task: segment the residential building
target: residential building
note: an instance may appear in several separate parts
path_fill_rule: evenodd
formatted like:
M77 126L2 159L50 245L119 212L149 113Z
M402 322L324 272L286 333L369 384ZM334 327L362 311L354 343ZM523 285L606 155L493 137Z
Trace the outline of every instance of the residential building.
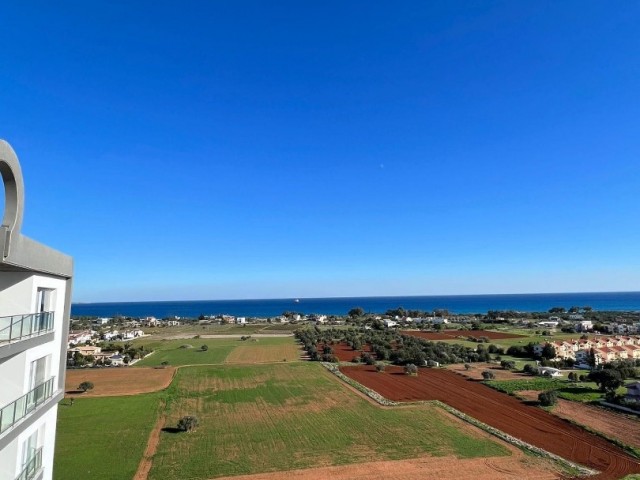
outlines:
M52 475L58 402L64 397L65 363L68 335L73 265L72 258L21 235L24 201L24 184L18 159L9 144L0 140L0 171L4 185L5 200L3 221L0 227L0 376L2 380L0 391L0 479L17 480L52 480Z

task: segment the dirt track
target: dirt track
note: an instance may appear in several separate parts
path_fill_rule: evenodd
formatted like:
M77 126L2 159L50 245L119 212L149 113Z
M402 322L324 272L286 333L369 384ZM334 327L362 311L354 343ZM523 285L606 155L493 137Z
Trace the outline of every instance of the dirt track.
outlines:
M515 453L510 457L497 457L485 459L459 459L455 457L426 457L406 460L369 462L351 465L324 467L298 470L218 478L218 480L280 480L284 478L291 480L314 480L321 479L344 480L422 480L427 479L450 480L505 480L509 479L528 480L548 480L560 478L555 472L543 469L536 463L536 459L523 458L522 453Z
M452 340L462 336L463 337L472 337L477 338L482 337L486 337L490 339L507 339L524 337L522 335L514 334L481 330L446 330L439 332L412 331L406 330L400 332L400 333L421 338L428 340Z
M525 405L519 400L446 370L436 369L421 369L417 377L404 375L401 367L391 367L383 374L377 373L373 367L342 367L341 372L390 399L397 401L440 400L478 420L524 441L572 461L602 472L601 474L590 478L611 480L621 478L630 473L640 473L640 462L609 442L580 428L554 416L537 407Z

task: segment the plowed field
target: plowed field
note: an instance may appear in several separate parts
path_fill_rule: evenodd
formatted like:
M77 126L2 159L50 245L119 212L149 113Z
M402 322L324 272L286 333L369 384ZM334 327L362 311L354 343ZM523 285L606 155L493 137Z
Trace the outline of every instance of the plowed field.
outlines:
M578 427L562 420L537 407L525 405L517 399L493 390L478 382L468 380L447 370L433 369L421 369L418 376L408 376L403 374L401 367L391 367L383 374L377 373L373 367L342 367L341 372L394 401L439 400L483 422L515 437L572 461L602 472L601 474L590 478L611 480L620 478L632 473L640 473L640 462L609 442Z
M65 388L67 394L80 394L84 397L96 397L109 396L132 395L157 391L168 387L173 377L175 369L170 367L160 369L148 368L116 367L109 368L98 368L75 369L66 371ZM94 384L94 389L81 393L77 391L79 384L87 380Z
M354 357L360 357L361 353L364 352L371 353L371 345L365 344L361 350L353 350L350 346L345 343L340 343L338 344L330 345L334 353L338 358L342 362L351 362ZM316 347L321 354L323 349L324 344L320 344Z
M492 340L501 339L507 339L525 337L522 335L500 332L480 330L446 330L439 332L407 331L401 331L402 334L413 336L430 340L451 340L461 336L466 337L472 337L477 338L482 337L486 337Z

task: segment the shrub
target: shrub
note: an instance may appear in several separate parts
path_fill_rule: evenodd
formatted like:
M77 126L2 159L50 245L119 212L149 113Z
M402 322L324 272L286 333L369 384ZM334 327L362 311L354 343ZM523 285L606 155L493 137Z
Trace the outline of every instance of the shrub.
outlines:
M380 362L376 364L376 371L382 373L385 371L385 364Z
M373 357L368 353L362 353L361 358L364 363L368 365L374 365L375 363L375 361Z
M464 366L465 370L469 370L471 367L472 366L468 363L465 363Z
M418 367L415 365L411 363L410 363L404 366L404 373L408 375L417 375L418 373Z
M79 384L78 389L83 391L84 392L88 392L86 391L91 390L94 388L94 384L92 382L88 381L83 381L83 382Z
M202 352L203 350L203 352L208 350L208 345L204 344L203 344L200 349Z
M495 374L493 372L486 370L482 372L482 375L483 379L488 380L494 379L495 378Z
M525 365L523 368L523 372L528 374L535 375L537 374L537 371L535 367L531 364L525 364Z
M514 361L502 360L501 363L502 368L503 368L506 370L511 370L515 369L516 365Z
M184 416L178 421L177 426L178 429L187 432L194 430L198 426L199 422L196 416Z
M552 406L556 404L558 396L557 392L552 390L552 391L541 392L538 396L539 403L543 406Z

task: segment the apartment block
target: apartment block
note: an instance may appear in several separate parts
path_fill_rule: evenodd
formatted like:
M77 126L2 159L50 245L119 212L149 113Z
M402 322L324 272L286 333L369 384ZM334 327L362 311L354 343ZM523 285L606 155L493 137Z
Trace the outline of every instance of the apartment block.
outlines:
M0 168L4 189L4 214L0 231L0 480L50 480L52 477L58 403L64 396L65 366L71 295L73 263L70 257L21 235L25 196L23 177L18 159L9 144L0 139Z

